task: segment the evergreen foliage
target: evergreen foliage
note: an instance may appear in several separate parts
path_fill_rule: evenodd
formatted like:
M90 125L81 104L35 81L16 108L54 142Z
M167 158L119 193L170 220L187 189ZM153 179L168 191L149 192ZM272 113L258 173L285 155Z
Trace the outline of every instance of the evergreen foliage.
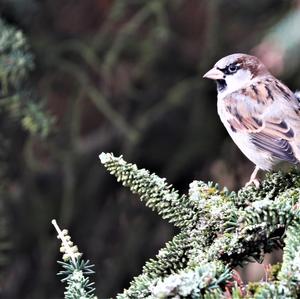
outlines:
M1 145L0 154L0 266L7 264L7 252L11 246L11 242L9 239L8 218L5 210L6 206L5 200L9 199L10 194L8 186L13 167L10 163L12 159L15 162L17 158L14 154L14 150L18 152L18 156L20 156L20 140L22 140L18 134L21 128L33 135L41 137L46 137L51 130L54 119L46 110L42 101L38 101L31 90L28 81L30 73L34 67L33 56L29 49L28 43L23 33L11 25L9 25L0 18L0 129L0 141Z
M120 299L135 298L162 299L167 298L257 298L298 298L300 294L300 211L299 207L300 189L299 173L295 170L285 174L281 172L269 174L259 190L252 187L243 188L238 192L229 192L225 189L220 189L216 184L197 181L191 183L188 195L182 195L163 179L144 169L138 169L136 165L127 162L121 157L116 157L112 154L101 153L100 159L109 172L114 175L124 186L129 187L132 192L138 194L143 202L171 223L180 228L180 232L160 250L156 258L147 262L143 269L142 274L134 279L129 288L116 297ZM283 248L283 261L280 267L276 266L267 281L252 283L244 287L234 270L235 265L243 265L252 261L262 262L265 253L270 252L276 248Z
M64 269L57 274L64 277L60 280L66 284L65 299L97 299L97 297L93 294L95 290L93 286L94 283L89 281L89 276L95 272L90 268L94 267L89 262L82 259L82 254L78 252L77 246L73 244L67 230L60 230L55 220L52 220L52 223L57 231L58 235L57 237L61 240L62 244L60 251L64 253L63 256L63 261L58 261L58 263L62 265L63 268Z
M45 111L44 105L41 101L37 102L36 97L28 87L27 80L30 73L34 69L33 55L30 53L28 44L26 39L22 32L7 24L0 18L0 105L0 109L1 117L8 117L20 123L25 130L32 134L46 137L49 133L54 120L49 113Z

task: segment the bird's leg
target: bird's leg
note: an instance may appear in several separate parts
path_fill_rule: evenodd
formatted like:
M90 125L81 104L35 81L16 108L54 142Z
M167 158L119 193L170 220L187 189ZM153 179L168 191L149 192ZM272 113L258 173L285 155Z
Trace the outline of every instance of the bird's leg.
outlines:
M257 178L256 177L258 172L260 168L257 165L251 175L250 180L246 183L245 187L246 185L246 187L252 185L250 184L254 184L256 188L259 188L260 184Z

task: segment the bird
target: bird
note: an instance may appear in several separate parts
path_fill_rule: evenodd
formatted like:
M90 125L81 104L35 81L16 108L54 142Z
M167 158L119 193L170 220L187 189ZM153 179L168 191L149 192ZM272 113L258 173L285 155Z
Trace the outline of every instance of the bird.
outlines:
M274 166L283 161L295 164L299 163L300 159L300 101L299 93L294 93L284 84L272 75L264 64L256 57L251 55L240 53L236 53L224 57L215 63L213 68L204 74L203 78L211 79L215 81L217 86L217 111L222 122L235 143L247 158L255 164L255 167L246 186L255 185L258 189L260 185L257 175L259 170L268 171L272 170Z

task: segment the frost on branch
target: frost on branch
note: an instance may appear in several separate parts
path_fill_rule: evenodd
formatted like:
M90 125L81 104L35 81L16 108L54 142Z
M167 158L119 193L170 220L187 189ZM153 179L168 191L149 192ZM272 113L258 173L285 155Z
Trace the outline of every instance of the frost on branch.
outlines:
M95 288L93 287L94 283L89 281L89 276L95 272L90 268L94 267L89 262L82 259L82 254L78 252L78 247L74 245L68 232L67 229L61 230L57 224L56 220L52 220L52 223L58 233L57 238L61 240L61 246L60 250L63 254L63 261L57 261L62 267L64 269L57 274L63 276L62 282L66 283L66 289L64 293L64 298L67 299L98 299L94 294Z
M139 169L135 164L127 163L122 157L116 157L112 154L101 153L100 158L105 168L134 193L138 194L143 202L171 223L180 228L180 232L160 250L155 259L148 261L144 267L141 275L134 278L129 288L116 298L147 298L152 299L177 298L298 298L300 294L300 211L299 207L300 189L300 175L295 171L285 174L279 172L268 175L258 191L253 187L242 188L239 192L229 192L225 189L220 189L216 184L197 181L190 183L189 195L182 195L164 179L144 169ZM242 286L233 269L236 265L243 265L252 261L262 262L265 253L270 252L276 248L283 248L284 255L282 264L278 274L267 281Z

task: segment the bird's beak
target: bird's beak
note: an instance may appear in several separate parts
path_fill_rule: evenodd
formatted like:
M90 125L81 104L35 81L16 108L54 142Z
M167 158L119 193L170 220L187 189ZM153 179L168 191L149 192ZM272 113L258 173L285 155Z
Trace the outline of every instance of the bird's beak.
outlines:
M217 80L224 79L224 73L216 68L212 68L212 69L208 71L208 72L204 74L203 78L209 78L207 79Z

